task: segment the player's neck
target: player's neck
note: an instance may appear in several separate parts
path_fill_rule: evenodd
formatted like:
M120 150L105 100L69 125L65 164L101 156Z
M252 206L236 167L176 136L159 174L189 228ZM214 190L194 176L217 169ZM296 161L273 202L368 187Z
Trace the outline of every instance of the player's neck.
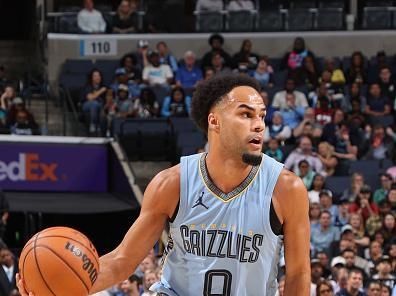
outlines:
M222 191L226 193L230 192L243 182L243 180L247 177L251 170L252 166L245 163L232 157L230 157L221 153L216 153L212 151L207 154L206 160L206 165L208 173L213 183Z

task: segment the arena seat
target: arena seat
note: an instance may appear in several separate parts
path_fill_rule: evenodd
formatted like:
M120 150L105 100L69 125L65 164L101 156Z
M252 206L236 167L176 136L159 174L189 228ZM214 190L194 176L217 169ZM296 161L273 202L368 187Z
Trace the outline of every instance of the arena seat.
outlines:
M350 185L350 177L348 176L330 176L326 178L325 183L325 188L326 188L332 191L332 192L336 197L340 197L345 189L347 189Z
M310 9L289 9L287 15L287 27L289 31L308 31L313 29L313 15Z
M342 30L344 27L344 16L343 9L341 8L318 8L317 13L316 18L317 16L316 29L319 30Z
M253 31L254 27L255 16L253 12L249 11L229 11L226 18L227 30L231 32L249 32Z
M223 31L223 13L221 12L197 12L196 15L196 31L199 32L219 32Z
M362 27L365 29L371 29L369 30L378 29L391 29L392 25L392 12L386 7L364 7L363 14L363 20Z
M275 31L280 31L284 30L284 24L283 17L282 13L278 10L268 10L264 11L260 11L257 17L256 31L262 32Z

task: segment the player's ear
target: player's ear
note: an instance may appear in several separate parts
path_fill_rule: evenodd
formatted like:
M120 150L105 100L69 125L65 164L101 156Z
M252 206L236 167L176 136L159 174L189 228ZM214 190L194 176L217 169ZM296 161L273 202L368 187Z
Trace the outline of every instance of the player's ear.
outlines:
M208 118L208 130L218 131L216 130L218 130L220 125L219 126L219 121L215 113L209 113Z

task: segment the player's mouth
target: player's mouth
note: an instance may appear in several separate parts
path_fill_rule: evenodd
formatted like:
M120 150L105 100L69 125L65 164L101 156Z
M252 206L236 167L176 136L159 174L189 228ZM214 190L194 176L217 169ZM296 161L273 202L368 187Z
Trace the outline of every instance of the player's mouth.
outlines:
M257 136L253 138L249 141L250 146L252 146L255 150L260 149L262 149L263 139L261 136Z

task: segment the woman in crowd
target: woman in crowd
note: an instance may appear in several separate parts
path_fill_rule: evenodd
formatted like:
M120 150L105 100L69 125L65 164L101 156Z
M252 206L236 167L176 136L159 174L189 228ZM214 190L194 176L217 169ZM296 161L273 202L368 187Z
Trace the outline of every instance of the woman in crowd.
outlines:
M252 44L251 40L247 39L243 40L239 53L238 51L233 57L233 61L234 65L236 65L238 69L246 69L251 70L256 68L259 62L259 56L256 54L252 52Z
M149 88L144 88L141 92L140 97L136 99L134 103L135 103L134 109L137 110L137 117L142 118L150 118L157 117L159 114L159 105L156 99L155 93Z
M316 288L316 296L333 296L334 294L333 288L332 284L328 281L324 280L322 280L318 282Z
M384 237L384 245L386 246L391 243L392 239L395 239L396 237L396 227L395 216L391 213L387 214L386 214L383 220L383 225L381 229L382 230L380 230Z
M188 117L190 111L191 101L191 97L185 95L185 93L183 89L179 87L175 87L172 91L170 95L164 99L161 111L161 117Z
M336 166L337 166L338 162L337 158L334 155L334 147L327 142L321 142L318 147L318 157L321 161L323 163L323 167L326 174L326 176L331 176L334 174Z
M364 58L363 54L359 51L357 51L352 54L351 59L351 63L350 67L348 71L347 80L351 83L356 83L361 86L367 82L367 70L364 63Z
M324 176L320 174L316 174L313 179L312 184L312 185L309 192L308 191L308 195L310 202L311 203L319 203L319 194L324 188L325 180Z
M86 120L89 125L89 133L95 133L98 127L99 119L100 114L105 101L105 94L107 90L103 83L102 74L98 69L93 69L89 74L87 84L83 90L81 102L82 106L82 111L84 112Z
M363 220L359 214L357 213L352 213L350 216L350 220L349 222L352 227L352 231L354 235L354 240L358 247L362 249L368 247L370 241L368 237L366 235Z

